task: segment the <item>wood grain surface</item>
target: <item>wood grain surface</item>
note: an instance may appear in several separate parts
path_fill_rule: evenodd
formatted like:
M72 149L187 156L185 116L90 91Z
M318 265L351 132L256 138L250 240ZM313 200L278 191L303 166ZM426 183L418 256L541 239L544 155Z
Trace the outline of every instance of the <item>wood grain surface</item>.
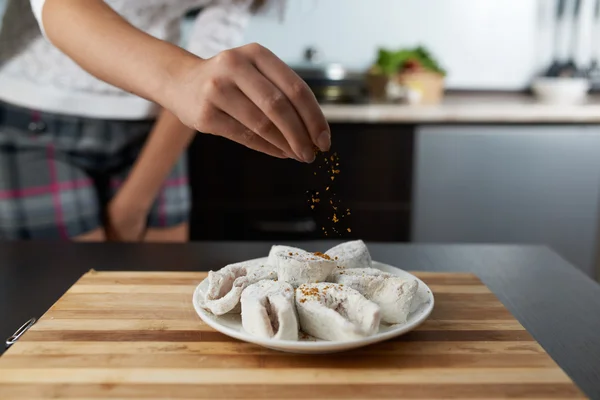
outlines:
M471 274L420 272L415 274L429 285L436 297L436 306L430 318L414 331L391 341L349 352L331 355L301 355L281 353L232 339L211 329L199 319L191 303L193 289L207 274L200 272L90 272L83 276L17 343L0 358L0 399L82 398L109 399L115 398L234 399L372 399L505 398L558 399L585 398L568 377L476 276Z

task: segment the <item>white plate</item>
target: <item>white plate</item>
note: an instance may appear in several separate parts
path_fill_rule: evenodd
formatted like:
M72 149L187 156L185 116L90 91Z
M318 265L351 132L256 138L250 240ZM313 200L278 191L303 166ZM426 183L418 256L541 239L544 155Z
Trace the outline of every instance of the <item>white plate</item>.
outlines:
M252 343L268 348L286 352L310 354L322 354L338 352L354 349L394 338L413 330L428 318L434 306L434 297L428 286L422 281L413 275L398 268L374 261L373 267L406 279L416 279L419 284L419 299L421 300L410 314L406 323L394 325L381 325L377 334L361 339L349 341L326 341L313 338L302 339L298 341L289 341L257 338L245 332L242 326L240 314L229 314L222 316L216 316L201 307L199 300L200 293L207 291L208 279L203 280L195 290L193 298L193 305L200 318L208 325L219 332L236 339ZM266 258L262 258L256 261L266 262Z

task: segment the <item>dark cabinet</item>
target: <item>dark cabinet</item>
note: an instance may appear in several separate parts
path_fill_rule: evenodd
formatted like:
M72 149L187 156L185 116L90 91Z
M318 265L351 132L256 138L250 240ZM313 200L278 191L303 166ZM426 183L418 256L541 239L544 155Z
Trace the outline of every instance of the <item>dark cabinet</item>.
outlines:
M339 173L329 185L324 159L309 165L290 160L274 159L218 137L200 134L190 148L189 156L193 203L191 226L191 240L272 240L277 241L324 238L324 227L330 237L338 237L330 228L335 226L345 239L358 238L375 241L409 241L411 209L414 127L408 125L332 124L334 146L328 158L335 152L339 157ZM328 219L335 213L326 203L333 192L340 202L338 215L344 215L337 224ZM310 193L320 192L321 201L313 211L310 207ZM345 209L351 209L350 215L345 215ZM325 192L327 185L331 190Z

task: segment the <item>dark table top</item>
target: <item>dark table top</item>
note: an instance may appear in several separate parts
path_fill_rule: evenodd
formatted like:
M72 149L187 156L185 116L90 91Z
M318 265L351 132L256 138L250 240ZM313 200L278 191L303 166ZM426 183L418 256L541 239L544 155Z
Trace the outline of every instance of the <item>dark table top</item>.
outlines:
M374 259L408 270L423 271L472 272L479 276L482 280L584 392L591 398L600 399L600 286L547 248L529 246L368 244ZM271 244L246 242L214 243L204 242L180 245L70 244L69 243L0 243L0 340L10 336L20 325L33 316L39 317L84 273L90 269L103 270L140 270L204 271L219 268L228 263L265 256ZM322 251L332 246L334 242L295 243L299 247Z

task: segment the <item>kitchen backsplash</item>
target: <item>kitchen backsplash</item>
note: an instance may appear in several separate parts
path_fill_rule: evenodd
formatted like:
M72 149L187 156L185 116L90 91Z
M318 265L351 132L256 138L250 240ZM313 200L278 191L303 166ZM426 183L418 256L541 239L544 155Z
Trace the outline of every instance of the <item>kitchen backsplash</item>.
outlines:
M551 56L554 6L555 0L370 0L287 0L285 12L281 15L276 7L269 13L254 17L245 36L244 42L258 42L268 47L285 61L293 65L302 61L303 50L310 45L318 48L328 62L340 62L350 68L365 69L375 57L377 47L382 46L393 48L423 44L432 50L448 71L447 87L459 89L480 89L519 90L527 87L532 76L549 63ZM594 0L582 0L581 42L577 49L577 61L589 63L592 44L599 48L599 40L591 41L591 28ZM0 14L7 1L0 0ZM191 23L186 21L184 27L184 34Z
M327 60L339 62L353 68L366 68L373 59L378 46L388 46L393 48L423 44L432 50L449 72L448 85L453 87L513 89L525 86L535 69L537 0L368 0L289 0L283 22L272 15L258 17L253 20L246 36L246 41L256 41L268 47L290 64L301 60L303 47L314 45L320 49Z
M303 48L316 46L329 62L340 62L349 67L366 69L375 56L377 47L384 46L393 48L423 44L433 51L448 71L447 86L454 89L520 90L528 87L532 76L549 65L552 54L555 5L557 0L418 0L287 0L287 8L282 19L275 12L253 18L244 42L258 42L268 47L285 61L294 64L302 61ZM582 0L581 37L576 56L578 61L587 63L590 59L592 14L595 0Z

